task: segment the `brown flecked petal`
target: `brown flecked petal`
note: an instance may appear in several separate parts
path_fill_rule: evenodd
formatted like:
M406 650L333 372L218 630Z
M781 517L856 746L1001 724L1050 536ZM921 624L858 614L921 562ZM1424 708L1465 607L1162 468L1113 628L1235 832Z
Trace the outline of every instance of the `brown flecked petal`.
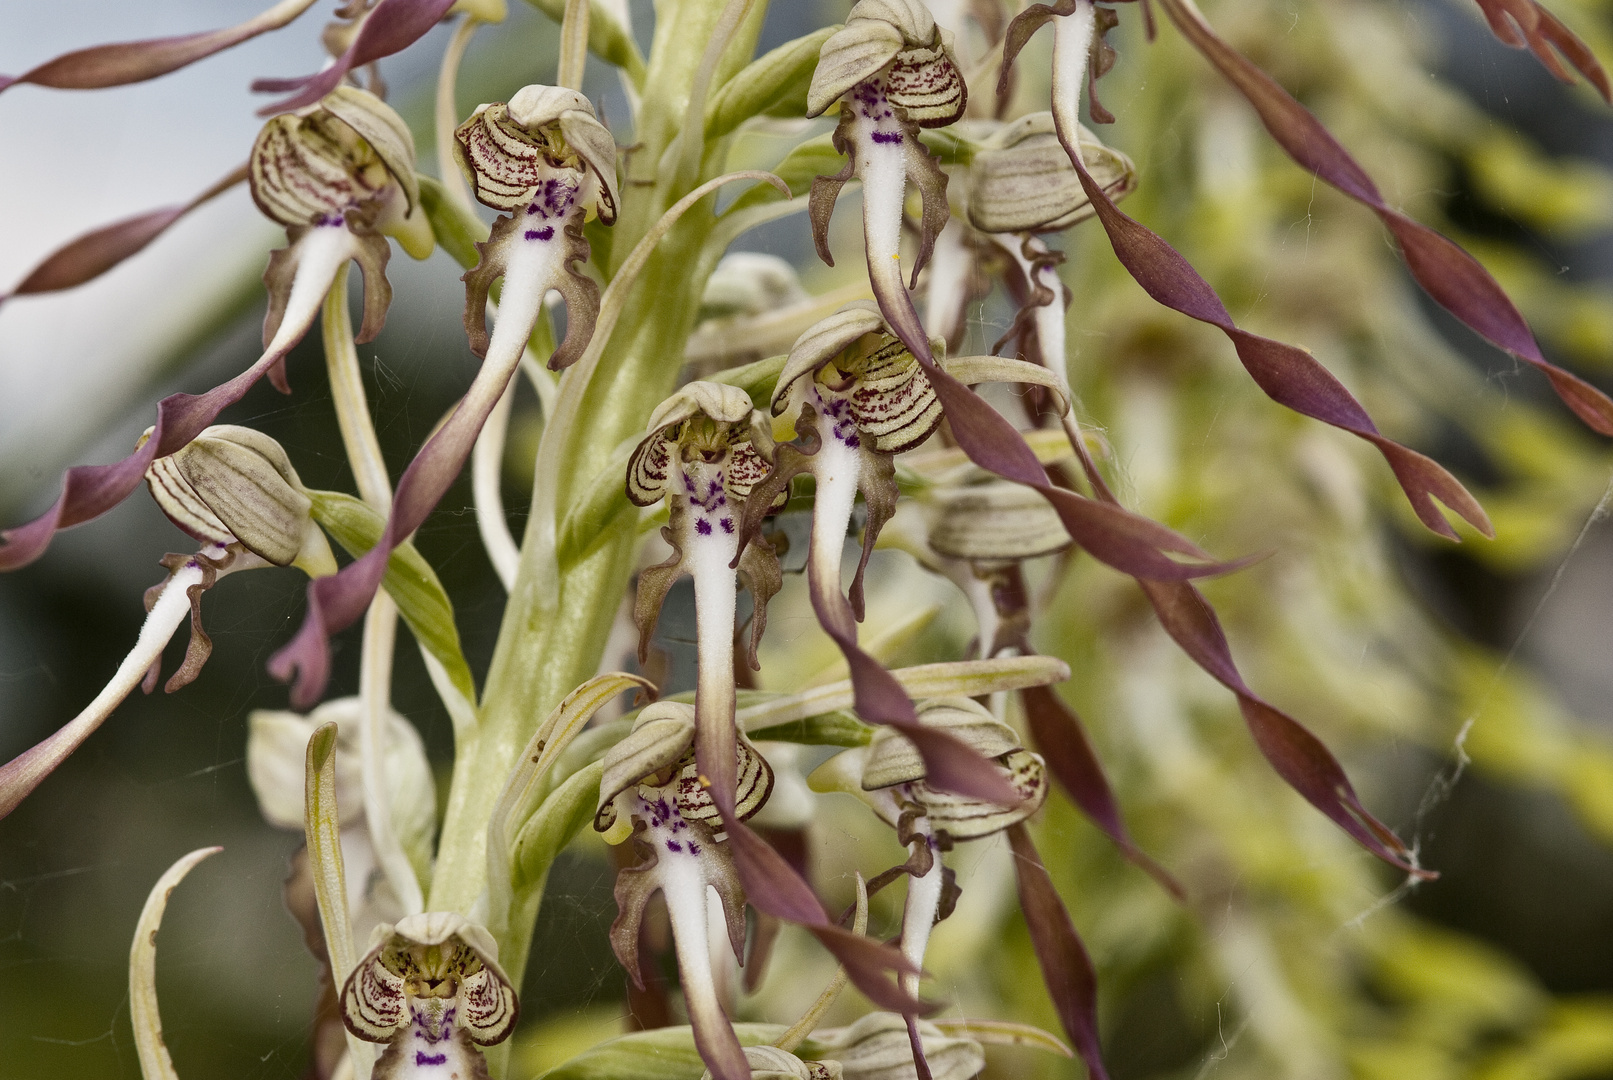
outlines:
M1015 59L1024 46L1039 29L1056 16L1068 16L1076 10L1076 0L1055 0L1054 4L1037 3L1028 6L1011 21L1005 33L1003 58L996 92L999 98L1005 98L1011 91L1010 79Z
M848 159L840 171L832 176L819 175L814 178L810 189L808 211L816 251L825 264L832 267L834 262L828 243L829 224L836 201L846 182L853 178L855 163Z
M895 58L905 44L901 30L884 19L848 19L847 24L829 38L821 48L808 93L807 117L820 116L861 82L875 75Z
M1043 112L1024 117L1005 128L998 144L977 154L969 166L965 199L969 220L977 229L989 233L1061 231L1089 218L1095 213L1057 137L1051 113ZM1135 166L1127 156L1103 145L1096 135L1081 126L1079 146L1088 171L1116 202L1135 189L1137 181Z
M898 52L885 76L889 102L903 109L908 119L921 128L932 128L950 125L962 116L967 106L967 86L951 54L950 44L938 33L931 44L903 49Z
M865 335L885 329L884 320L875 304L869 301L852 301L831 315L815 323L800 335L791 347L785 366L778 377L771 399L773 415L781 415L785 410L789 389L801 378L810 374Z

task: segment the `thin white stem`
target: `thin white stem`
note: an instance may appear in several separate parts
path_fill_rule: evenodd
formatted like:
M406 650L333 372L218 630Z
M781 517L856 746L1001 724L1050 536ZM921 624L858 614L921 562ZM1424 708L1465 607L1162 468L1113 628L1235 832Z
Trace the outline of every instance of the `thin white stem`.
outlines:
M366 821L377 860L406 915L425 910L420 880L403 849L394 824L389 785L385 771L390 688L398 617L397 608L389 593L378 591L368 610L364 626L360 676L360 697L363 705L362 766Z
M474 15L468 14L457 27L445 50L439 72L435 100L435 137L438 166L441 182L450 195L464 207L471 208L475 205L456 162L454 150L458 113L456 98L457 77L460 65L470 40L481 23Z
M924 321L925 332L931 337L946 339L963 320L968 278L973 264L973 256L963 241L965 226L955 217L951 217L936 239L930 263Z
M930 871L922 877L909 877L904 911L901 947L902 955L916 967L922 967L927 946L939 907L943 884L943 865L940 853L931 841L931 831L927 818L918 818L914 824L914 830L921 838L920 842L931 845L932 862ZM903 990L910 996L917 996L920 979L919 975L903 975Z
M398 613L391 595L379 590L369 606L363 629L360 676L361 723L360 740L365 813L371 844L383 873L407 915L424 910L421 884L396 832L385 766L388 736L387 731ZM392 488L369 412L353 338L346 288L347 268L339 269L326 302L323 325L328 375L344 444L360 493L368 505L384 516L391 512Z
M326 299L322 327L328 377L339 428L360 495L370 507L385 517L391 509L391 484L369 413L356 350L347 298L348 267L344 265L337 270Z
M472 456L472 476L473 498L478 531L489 559L506 592L512 588L519 562L520 552L504 514L501 489L501 471L516 383L512 378L487 419L477 439Z
M1085 87L1088 60L1095 31L1095 12L1091 0L1077 0L1073 14L1054 18L1054 39L1051 104L1058 136L1068 151L1074 153L1078 148L1078 125L1080 100Z
M147 671L158 661L174 633L189 619L191 609L188 589L203 582L206 567L194 558L173 573L144 622L136 642L102 691L68 724L0 768L0 818L8 814L95 731L142 681ZM224 555L222 547L210 546L202 554L215 558Z

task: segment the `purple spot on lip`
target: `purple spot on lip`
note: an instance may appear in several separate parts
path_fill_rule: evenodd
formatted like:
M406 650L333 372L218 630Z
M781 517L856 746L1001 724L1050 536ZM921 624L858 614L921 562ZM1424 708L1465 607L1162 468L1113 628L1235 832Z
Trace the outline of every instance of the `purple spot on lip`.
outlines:
M415 1060L416 1066L436 1066L445 1064L446 1060L446 1053L441 1053L434 1055L429 1055L417 1050Z
M524 234L524 239L531 241L539 239L539 232L536 230L527 230Z
M700 854L700 848L698 844L690 840L688 847L689 847L689 853L696 856Z
M876 131L871 134L872 140L877 144L895 144L902 142L903 134L900 132L895 132L889 133Z
M669 851L681 853L683 849L682 844L675 840L666 840L666 846Z
M698 534L704 536L711 535L712 529L710 522L706 520L702 519L697 521L696 526L696 530Z
M734 527L732 519L727 517L722 518L720 523L725 533L730 534L734 533Z
M533 234L537 240L544 241L549 241L554 236L554 230L552 226L547 226Z

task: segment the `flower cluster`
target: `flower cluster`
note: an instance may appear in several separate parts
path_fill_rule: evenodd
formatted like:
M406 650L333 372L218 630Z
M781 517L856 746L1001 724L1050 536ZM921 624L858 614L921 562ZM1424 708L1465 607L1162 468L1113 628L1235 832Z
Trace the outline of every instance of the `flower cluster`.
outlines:
M1135 581L1168 637L1234 696L1258 748L1285 782L1366 849L1409 876L1427 876L1412 849L1368 811L1323 742L1248 686L1197 580L1242 568L1120 503L1113 463L1084 421L1068 353L1062 235L1095 221L1127 272L1160 304L1223 330L1259 388L1278 403L1364 439L1380 452L1424 525L1455 539L1445 508L1485 533L1486 513L1444 467L1383 435L1351 393L1308 351L1243 330L1184 257L1116 205L1149 179L1076 119L1113 120L1091 91L1117 59L1104 37L1120 13L1086 0L1028 6L987 1L962 35L919 0L859 0L845 21L753 59L762 3L667 5L647 61L613 4L538 4L563 17L556 85L527 85L460 115L453 83L471 35L503 6L439 0L353 0L324 40L334 59L319 75L255 84L281 94L240 172L260 210L287 232L267 262L264 352L241 374L206 394L170 396L129 458L71 470L48 513L7 533L0 569L37 559L56 531L100 516L145 483L161 510L200 550L168 556L136 645L96 699L60 731L0 768L0 817L14 809L133 692L156 687L164 646L189 616L192 643L168 691L194 681L213 646L201 623L202 594L239 569L297 568L309 578L303 627L269 662L299 710L254 715L247 770L267 821L305 835L286 894L326 980L313 1066L320 1078L501 1078L548 870L589 821L618 852L611 947L639 993L649 994L661 895L691 1045L714 1077L972 1077L986 1066L982 1042L1022 1042L1079 1058L1104 1077L1093 965L1033 840L1036 818L1059 791L1171 894L1184 888L1135 844L1081 723L1054 689L1069 667L1037 652L1037 622L1053 602L1031 586L1083 554ZM1159 0L1164 14L1251 104L1278 144L1316 176L1373 209L1396 237L1413 278L1458 319L1541 371L1588 426L1613 435L1613 400L1547 361L1496 283L1455 244L1386 204L1365 172L1295 99L1219 37L1190 0ZM380 332L392 297L385 273L392 240L418 260L440 246L463 265L464 344L479 370L394 483L381 456L354 349ZM946 855L972 841L1011 851L1018 904L1065 1038L1009 1022L939 1021L921 993L933 930L969 890ZM328 378L357 494L306 488L282 445L252 427L214 423L263 376L291 394L284 361L321 315ZM493 664L478 686L441 582L411 540L475 453L477 518L509 592ZM893 667L902 643L867 626L882 572L876 547L946 583L974 618L974 641L931 664ZM719 261L747 228L804 209L819 256L831 266L837 199L859 183L864 264L845 289L812 297L788 267ZM87 88L152 77L291 21L309 4L288 0L245 25L207 35L86 50L1 82ZM854 908L833 918L816 890L803 836L836 807L850 793L908 854L861 880ZM747 990L763 985L771 943L784 923L800 927L831 954L840 971L791 1027L759 1037L728 965L745 962ZM410 128L384 100L373 65L453 17L435 115L439 180L420 173ZM419 735L391 701L398 620L414 635L455 731L455 760L443 817ZM497 470L519 370L543 403L529 525L517 543L501 510ZM131 1007L145 1080L173 1076L156 1011L153 944L167 894L206 852L179 861L146 905L131 962ZM762 664L769 606L805 601L841 663L787 686ZM657 628L682 576L692 577L696 663L692 685L656 687ZM62 253L28 280L88 280L160 232L145 223ZM741 139L781 116L822 121L772 172L722 170ZM1554 46L1605 92L1600 66L1540 9L1484 0L1558 69ZM589 51L620 69L634 128L614 133L580 88ZM962 355L971 305L1000 285L1015 314L990 355ZM1028 40L1053 23L1045 110L1012 115ZM358 694L326 700L332 636L363 620ZM870 933L868 896L901 881L906 891L893 945ZM806 532L805 597L792 602L781 557L794 523ZM877 1008L839 1030L818 1026L849 981ZM707 363L689 347L703 301L711 355L757 355L737 368ZM612 671L616 623L638 634L638 675ZM355 334L346 289L349 261L363 276L363 314ZM649 1061L657 1045L625 1036L611 1052ZM758 180L719 210L718 188ZM565 330L556 343L550 293L560 297ZM847 540L861 534L847 585Z

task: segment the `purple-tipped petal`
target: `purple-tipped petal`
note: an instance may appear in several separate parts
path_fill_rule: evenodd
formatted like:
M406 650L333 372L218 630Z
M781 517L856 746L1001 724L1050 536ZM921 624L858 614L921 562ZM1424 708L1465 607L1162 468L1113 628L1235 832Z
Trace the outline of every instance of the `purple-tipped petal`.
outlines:
M1149 874L1178 901L1185 901L1185 891L1180 883L1157 862L1138 848L1125 826L1118 803L1107 780L1079 716L1067 706L1049 685L1022 689L1020 693L1030 734L1050 770L1080 809L1118 846L1127 859Z
M1416 866L1413 854L1397 836L1362 806L1340 764L1320 740L1298 722L1255 695L1238 672L1217 616L1203 596L1191 584L1139 581L1167 634L1204 670L1236 695L1241 711L1255 741L1277 773L1302 796L1375 856L1417 878L1432 879L1439 875Z
M1606 102L1613 104L1613 90L1607 74L1587 45L1564 24L1534 0L1476 0L1497 39L1514 48L1528 48L1559 81L1570 84L1574 81L1572 73L1565 68L1558 57L1559 53L1593 85Z
M147 469L156 458L175 453L206 429L226 407L240 400L258 380L273 369L304 335L318 313L336 269L355 255L358 241L345 228L335 227L325 230L303 258L306 276L295 291L286 316L268 349L247 371L201 395L174 394L159 403L157 421L149 437L132 455L112 464L69 468L60 498L39 519L3 532L5 543L0 549L0 571L13 570L31 562L44 553L56 531L91 520L116 506L142 483Z
M1129 273L1158 303L1222 330L1232 342L1242 364L1267 396L1301 414L1348 431L1372 443L1384 454L1420 520L1432 531L1453 540L1458 538L1434 500L1444 504L1488 537L1494 534L1486 513L1461 484L1437 463L1382 436L1367 413L1331 372L1304 350L1245 331L1235 325L1216 293L1177 251L1153 232L1120 211L1078 160L1071 158L1116 254ZM1608 402L1609 425L1613 425L1613 402Z
M260 110L259 115L267 116L302 107L317 101L337 87L350 71L401 51L423 36L444 17L455 0L381 0L368 15L350 47L329 67L313 75L288 79L257 79L252 85L253 91L274 93L297 91L293 96Z
M306 617L297 635L271 658L268 671L281 682L296 679L291 699L297 709L309 708L320 699L329 675L329 636L351 625L365 613L384 576L391 551L421 526L460 473L488 416L503 391L508 378L475 384L444 424L416 455L397 484L391 513L379 543L335 575L309 582Z
M63 89L91 89L130 84L155 78L232 47L265 32L287 25L312 5L312 0L286 0L238 26L178 36L96 46L63 54L16 77L0 76L0 91L20 83Z
M242 165L186 204L158 209L98 228L75 239L52 253L33 269L11 293L0 297L0 303L12 296L64 290L92 280L140 251L181 217L245 179L248 167Z
M799 925L811 932L844 966L851 981L879 1007L895 1012L925 1014L933 1010L927 1002L908 996L886 973L916 975L923 974L895 949L833 924L815 894L788 862L749 827L725 813L724 822L735 863L748 900L758 911Z
M1088 1069L1091 1080L1109 1080L1101 1056L1096 1014L1096 976L1088 954L1022 822L1007 830L1015 861L1019 901L1048 991L1067 1033Z
M1270 134L1301 167L1375 212L1395 236L1412 276L1436 302L1489 342L1544 372L1563 401L1592 429L1613 436L1613 401L1589 384L1545 360L1526 322L1496 281L1473 257L1445 237L1388 206L1370 177L1318 120L1274 80L1218 37L1189 1L1161 0L1170 17L1186 37L1252 104ZM1272 367L1319 409L1358 407L1342 389L1303 368L1320 365L1283 354L1262 340L1235 330L1213 293L1190 300L1196 310L1177 309L1225 329L1259 382L1256 366ZM1540 34L1558 34L1552 41L1583 56L1588 65L1580 70L1609 98L1608 78L1582 43L1531 0L1479 0L1499 35L1505 26L1500 13L1513 17L1539 56L1551 57ZM1409 477L1391 456L1391 463L1406 489L1421 519L1438 533L1453 535L1432 520L1439 515L1426 501L1432 493L1489 536L1488 520L1448 501L1460 488L1439 469L1421 465ZM1117 210L1098 208L1117 254L1149 292L1172 308L1132 264L1157 281L1173 271L1162 254L1144 254L1151 244L1135 235L1137 229L1111 224ZM1367 438L1377 432L1370 426L1317 417ZM1209 290L1195 275L1176 290L1183 298ZM1318 415L1286 400L1297 412ZM1121 253L1122 241L1133 254Z

